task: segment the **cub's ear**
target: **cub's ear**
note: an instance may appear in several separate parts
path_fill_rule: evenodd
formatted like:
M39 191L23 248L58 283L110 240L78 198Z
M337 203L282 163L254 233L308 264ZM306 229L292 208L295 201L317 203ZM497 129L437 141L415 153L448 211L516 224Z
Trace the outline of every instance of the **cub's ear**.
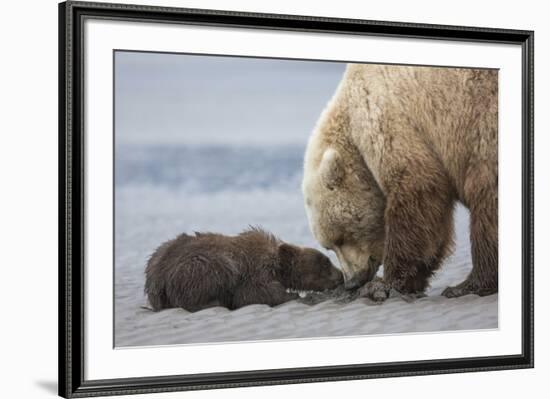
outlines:
M279 244L278 250L280 262L281 266L287 266L291 265L299 254L299 248L285 243Z
M319 171L321 179L323 183L328 189L333 190L340 185L343 180L345 172L340 155L335 149L329 148L324 153L319 167Z

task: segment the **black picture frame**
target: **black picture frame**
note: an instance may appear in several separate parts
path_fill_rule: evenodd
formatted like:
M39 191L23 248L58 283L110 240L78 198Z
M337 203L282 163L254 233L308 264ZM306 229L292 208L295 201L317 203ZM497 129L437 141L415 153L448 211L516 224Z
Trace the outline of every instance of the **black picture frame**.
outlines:
M534 226L534 127L534 31L376 21L191 9L69 1L59 4L59 393L64 398L175 391L358 379L527 368L534 367ZM520 45L522 49L522 287L522 354L518 355L355 365L347 365L252 371L98 380L85 380L84 375L84 197L84 187L83 68L83 20L88 17L117 20L146 21L315 32L324 32L409 38L422 38L492 43L507 43Z

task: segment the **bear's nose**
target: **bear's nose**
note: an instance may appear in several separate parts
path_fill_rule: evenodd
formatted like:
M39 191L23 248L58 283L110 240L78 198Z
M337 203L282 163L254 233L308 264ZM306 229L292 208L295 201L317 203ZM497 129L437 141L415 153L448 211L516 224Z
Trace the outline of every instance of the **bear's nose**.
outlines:
M353 276L349 278L345 278L345 280L344 287L348 290L356 289L357 288L362 286L369 281L369 271L367 270L362 270L362 271L355 273Z

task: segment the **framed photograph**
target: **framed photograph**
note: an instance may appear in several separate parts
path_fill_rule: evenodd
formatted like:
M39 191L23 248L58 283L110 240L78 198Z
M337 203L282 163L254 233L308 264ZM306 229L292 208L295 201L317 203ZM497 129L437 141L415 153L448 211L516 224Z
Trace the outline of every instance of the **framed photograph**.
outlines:
M63 398L495 370L533 367L533 31L436 25L67 1L59 5L59 207L59 393Z

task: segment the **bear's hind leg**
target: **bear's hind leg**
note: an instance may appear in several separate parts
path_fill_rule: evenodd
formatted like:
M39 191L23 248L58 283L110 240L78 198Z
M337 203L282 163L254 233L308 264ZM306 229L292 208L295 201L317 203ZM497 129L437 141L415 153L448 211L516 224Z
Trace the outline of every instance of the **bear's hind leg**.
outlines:
M470 235L472 259L473 267L466 280L456 286L447 288L443 291L442 295L449 297L457 297L469 294L476 294L482 296L489 295L498 292L498 218L496 190L482 190L481 195L474 197L475 201L472 201L470 207Z

